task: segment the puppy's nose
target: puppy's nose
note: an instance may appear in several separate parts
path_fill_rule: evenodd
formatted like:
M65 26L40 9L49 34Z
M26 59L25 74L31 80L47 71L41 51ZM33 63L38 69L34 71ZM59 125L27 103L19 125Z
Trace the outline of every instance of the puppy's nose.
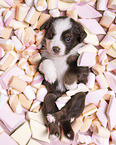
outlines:
M60 49L58 46L54 46L53 49L53 50L55 53L59 53Z

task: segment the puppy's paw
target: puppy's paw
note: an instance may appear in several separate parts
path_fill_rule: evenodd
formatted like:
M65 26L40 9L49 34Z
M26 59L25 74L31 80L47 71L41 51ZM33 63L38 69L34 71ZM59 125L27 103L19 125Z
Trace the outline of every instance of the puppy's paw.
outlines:
M54 116L50 115L52 114L47 114L47 119L49 123L55 123L55 119Z
M56 69L52 61L48 59L45 60L40 64L39 69L44 75L46 81L47 81L52 84L53 83L55 82L57 78Z

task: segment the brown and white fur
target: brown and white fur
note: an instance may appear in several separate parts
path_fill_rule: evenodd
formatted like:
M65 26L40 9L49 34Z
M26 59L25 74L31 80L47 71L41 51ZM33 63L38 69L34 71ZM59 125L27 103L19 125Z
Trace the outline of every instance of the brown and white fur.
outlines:
M81 24L68 17L62 17L52 18L52 17L42 25L40 29L41 30L45 29L45 36L42 42L42 46L41 53L42 58L39 64L38 69L40 73L44 75L44 79L43 83L46 87L48 91L47 95L45 97L43 105L43 108L48 124L50 136L51 137L53 138L60 135L59 128L59 123L63 130L65 135L70 139L74 139L74 133L71 127L71 119L74 118L79 117L83 111L85 102L85 99L86 93L82 92L78 93L71 97L71 98L61 110L58 110L57 105L56 107L55 101L64 94L67 90L76 88L78 83L82 83L86 84L89 71L89 67L77 67L77 61L79 54L77 53L77 49L81 47L83 41L86 36L86 34Z

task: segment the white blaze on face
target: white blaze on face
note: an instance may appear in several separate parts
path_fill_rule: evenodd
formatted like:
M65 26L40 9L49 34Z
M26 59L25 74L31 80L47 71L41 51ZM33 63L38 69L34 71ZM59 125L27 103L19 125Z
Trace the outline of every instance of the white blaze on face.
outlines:
M70 23L70 18L67 18L63 19L59 19L55 20L55 23L54 21L53 26L55 30L55 35L52 40L50 40L46 39L47 48L50 53L54 55L55 55L54 50L53 52L53 47L56 46L60 48L60 53L59 51L58 55L64 55L65 53L65 49L66 49L65 45L61 39L61 36L63 32L71 28L72 26L71 21Z

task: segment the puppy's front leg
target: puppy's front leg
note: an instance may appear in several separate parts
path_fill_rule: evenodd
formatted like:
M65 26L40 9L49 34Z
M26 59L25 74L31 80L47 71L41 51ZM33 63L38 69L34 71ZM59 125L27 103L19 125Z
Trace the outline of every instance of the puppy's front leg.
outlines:
M47 81L52 84L53 83L55 82L57 78L56 69L53 63L50 59L46 59L42 61L39 66L39 71L43 73L46 81Z
M70 71L69 69L65 74L64 77L64 84L67 90L70 90L78 88L77 87L77 77L75 73Z

